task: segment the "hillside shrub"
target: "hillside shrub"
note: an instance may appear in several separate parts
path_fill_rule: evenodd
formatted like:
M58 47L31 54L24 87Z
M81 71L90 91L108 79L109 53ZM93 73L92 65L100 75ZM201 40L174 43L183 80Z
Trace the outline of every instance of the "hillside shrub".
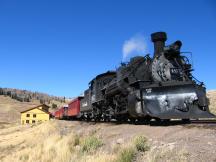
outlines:
M81 144L81 148L82 152L90 152L95 150L103 145L102 141L96 137L95 136L91 136L86 138L85 138Z
M148 141L146 137L142 136L139 136L135 138L134 142L135 146L138 151L143 152L148 151L150 148L149 144L148 146Z
M136 154L136 151L134 147L128 147L126 148L125 148L120 151L118 156L116 160L114 161L117 162L132 162Z

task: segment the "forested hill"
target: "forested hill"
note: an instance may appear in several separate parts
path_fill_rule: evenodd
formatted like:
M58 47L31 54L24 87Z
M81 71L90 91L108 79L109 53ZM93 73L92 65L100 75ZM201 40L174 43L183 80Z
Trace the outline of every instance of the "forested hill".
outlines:
M46 104L52 107L53 108L55 108L59 105L56 103L65 103L67 102L65 97L60 97L54 96L44 93L38 92L34 92L26 90L23 90L11 88L0 88L0 95L7 96L15 100L22 102L33 102L37 101L41 104Z
M20 118L20 112L26 109L36 106L40 104L46 104L50 107L49 111L52 112L54 111L61 106L65 105L66 104L71 100L64 97L60 97L49 95L45 93L35 92L11 88L0 88L0 123L2 122L11 123L15 122L19 122Z

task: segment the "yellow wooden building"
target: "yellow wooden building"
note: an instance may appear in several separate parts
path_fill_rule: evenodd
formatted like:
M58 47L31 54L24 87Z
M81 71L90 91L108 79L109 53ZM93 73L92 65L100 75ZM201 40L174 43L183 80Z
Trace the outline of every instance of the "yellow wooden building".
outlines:
M32 108L30 108L21 112L21 124L30 124L42 122L50 120L50 114L48 110L49 108L50 107L44 104L43 104Z

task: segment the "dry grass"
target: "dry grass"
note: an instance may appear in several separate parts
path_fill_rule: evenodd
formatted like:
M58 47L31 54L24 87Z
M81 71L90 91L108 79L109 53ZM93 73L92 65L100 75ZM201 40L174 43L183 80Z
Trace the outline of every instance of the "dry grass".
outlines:
M75 162L80 161L91 162L95 161L96 162L111 161L115 158L112 154L108 155L106 153L99 149L102 145L102 141L95 136L86 136L78 135L73 132L66 132L62 133L62 130L59 130L58 125L55 124L59 121L51 121L33 126L20 126L18 125L3 129L0 134L0 161L7 162L15 161L16 162Z
M74 133L76 132L68 131L62 132L62 129L59 128L58 121L49 121L49 122L36 125L32 126L28 125L25 126L15 125L1 129L0 138L0 161L5 162L9 162L13 161L18 162L108 162L131 162L135 157L138 152L136 148L139 144L142 149L146 143L146 139L140 137L139 140L135 140L137 143L132 139L125 144L120 145L116 144L119 148L114 151L112 150L108 151L104 149L105 145L102 138L98 138L97 133L87 135L79 134Z
M86 137L83 141L82 143L81 141L81 151L84 152L91 152L96 150L103 145L102 141L96 137L94 136L89 136L91 137Z
M48 122L33 126L22 126L15 124L0 129L0 161L5 162L78 162L128 162L137 161L135 162L144 161L150 162L173 161L188 161L188 154L185 149L177 150L172 144L158 146L148 142L147 138L143 136L133 136L121 144L115 143L114 146L107 150L108 143L100 136L96 130L85 130L89 133L83 134L71 127L68 132L64 122L54 121L50 121Z
M209 107L211 112L215 114L216 114L216 90L212 91L208 91L207 95L209 99L210 103L210 107Z
M124 148L120 148L122 149L120 150L118 155L117 156L115 160L115 162L132 162L134 159L136 154L136 150L134 146L128 146Z
M165 147L161 147L163 148L155 148L150 150L147 154L142 157L142 160L150 162L165 162L163 161L170 162L186 162L190 161L188 155L189 157L189 153L183 147L181 150L177 150L173 148Z
M29 107L32 107L37 105L39 103L27 102L20 102L10 98L11 97L0 96L0 122L16 122L20 120L20 111Z
M19 122L20 118L20 111L25 110L25 109L33 107L40 104L39 100L35 100L31 102L20 102L16 100L12 99L9 97L7 97L0 95L0 122L5 122L10 123ZM60 103L59 101L55 101L53 100L50 102L54 103L59 106L62 105L66 104L64 103ZM52 111L54 110L52 109L51 109Z
M137 136L134 141L135 146L138 151L144 152L149 150L150 148L150 146L149 146L147 138L143 136Z

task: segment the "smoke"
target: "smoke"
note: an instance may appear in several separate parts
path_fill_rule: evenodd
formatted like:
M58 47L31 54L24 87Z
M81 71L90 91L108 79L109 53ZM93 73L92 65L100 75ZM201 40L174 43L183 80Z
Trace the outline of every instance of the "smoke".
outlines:
M132 37L128 40L127 40L124 42L122 50L123 54L123 61L125 61L125 60L133 55L138 55L145 54L147 51L147 46L145 38L142 34L136 34L136 35Z

